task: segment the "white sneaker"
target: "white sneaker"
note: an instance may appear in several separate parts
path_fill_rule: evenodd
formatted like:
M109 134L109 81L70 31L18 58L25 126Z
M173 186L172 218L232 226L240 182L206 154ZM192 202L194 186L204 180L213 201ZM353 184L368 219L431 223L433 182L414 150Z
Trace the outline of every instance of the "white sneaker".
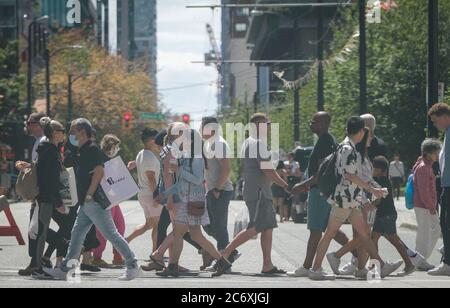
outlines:
M310 271L309 275L309 279L316 281L334 281L336 278L337 277L333 274L328 273L323 270L323 268L322 268L316 271L315 272L312 268Z
M47 274L51 276L56 280L66 281L68 278L68 273L63 271L61 268L53 268L55 269L47 268L43 268L43 271Z
M399 268L397 264L386 262L382 268L381 271L381 278L385 278L392 274L393 273Z
M357 279L362 279L366 280L367 278L367 276L369 272L365 267L364 269L358 270L356 270L355 274L354 272L354 277Z
M132 268L127 268L126 272L121 276L117 279L120 281L131 281L137 278L141 275L141 268L138 266L136 266Z
M393 263L394 268L395 268L394 272L398 270L404 263L403 260L399 260L399 261Z
M419 268L422 263L425 262L425 259L421 254L417 253L416 254L414 257L410 257L411 260L413 264L416 268Z
M295 271L293 272L289 272L286 274L290 277L297 278L308 278L310 273L310 270L307 269L302 266Z
M430 264L426 261L424 260L422 263L421 262L417 268L418 271L427 272L436 268L435 266Z
M444 263L443 262L440 266L432 270L428 271L428 274L432 276L449 276L450 278L450 266Z
M355 275L355 274L358 270L357 266L358 262L358 260L354 257L353 257L351 262L343 266L340 270L340 275L346 276L350 276Z
M335 253L330 253L326 256L329 263L334 274L336 275L340 275L340 273L339 268L341 263L341 259L337 258Z

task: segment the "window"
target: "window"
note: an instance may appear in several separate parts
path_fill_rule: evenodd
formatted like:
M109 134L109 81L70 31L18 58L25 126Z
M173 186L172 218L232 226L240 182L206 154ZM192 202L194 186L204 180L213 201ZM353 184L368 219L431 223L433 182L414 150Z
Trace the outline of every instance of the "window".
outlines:
M250 14L250 9L248 8L240 8L236 10L236 16L241 17L249 16Z
M4 5L0 6L0 27L14 28L16 24L16 19L15 6L13 5Z
M247 31L247 24L245 23L237 23L235 26L235 30L238 32L243 32Z

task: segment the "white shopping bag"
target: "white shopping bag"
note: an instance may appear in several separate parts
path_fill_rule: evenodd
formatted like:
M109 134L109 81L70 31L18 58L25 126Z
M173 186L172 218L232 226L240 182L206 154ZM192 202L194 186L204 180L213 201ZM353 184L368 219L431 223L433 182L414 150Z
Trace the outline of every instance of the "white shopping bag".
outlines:
M101 186L111 204L112 205L105 210L108 210L124 201L128 200L134 196L140 191L136 183L122 159L121 157L117 157L105 163L104 168L105 175L101 182Z
M61 184L62 188L61 186L60 194L63 201L65 207L74 207L77 205L78 201L77 189L75 173L73 168L67 168L66 170L61 173L61 178L60 176Z
M244 205L242 205L235 216L234 231L234 238L240 233L248 227L249 223L249 213L247 207ZM259 237L257 236L252 239L256 239Z

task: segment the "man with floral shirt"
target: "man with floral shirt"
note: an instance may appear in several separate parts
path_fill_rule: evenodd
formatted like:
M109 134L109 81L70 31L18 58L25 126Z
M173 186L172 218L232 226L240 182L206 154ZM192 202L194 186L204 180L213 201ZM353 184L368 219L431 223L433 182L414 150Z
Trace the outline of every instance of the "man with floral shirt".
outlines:
M361 179L362 161L361 155L356 151L356 145L362 141L365 133L364 129L365 125L364 120L360 117L352 117L348 120L347 127L347 137L338 149L338 154L336 162L336 169L338 177L338 183L334 193L330 198L329 203L333 204L328 227L326 232L319 244L314 264L310 274L310 279L315 280L334 280L336 277L325 272L322 267L322 263L332 240L336 235L345 221L350 220L354 229L358 232L366 250L372 259L379 261L381 268L381 278L389 276L396 269L392 264L384 262L379 255L375 245L371 238L370 234L367 230L365 221L362 214L363 200L362 196L363 190L370 192L378 199L383 198L384 193L383 189L373 187L367 182Z

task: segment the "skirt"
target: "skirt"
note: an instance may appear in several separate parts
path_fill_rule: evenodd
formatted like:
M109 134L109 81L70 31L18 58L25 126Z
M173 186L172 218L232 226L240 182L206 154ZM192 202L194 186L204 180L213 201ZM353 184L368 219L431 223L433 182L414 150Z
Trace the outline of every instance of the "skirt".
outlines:
M210 224L210 220L209 217L208 212L205 205L205 212L203 216L199 217L192 216L188 214L188 206L187 202L182 202L177 210L176 219L175 219L177 224L182 224L192 226L206 226Z

